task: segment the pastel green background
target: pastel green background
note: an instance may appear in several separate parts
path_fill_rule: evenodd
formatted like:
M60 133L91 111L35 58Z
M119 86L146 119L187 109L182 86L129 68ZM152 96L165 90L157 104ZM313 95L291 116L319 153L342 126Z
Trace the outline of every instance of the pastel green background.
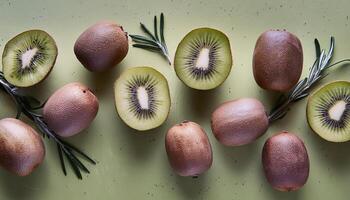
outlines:
M312 1L244 0L209 1L163 0L155 1L133 0L82 0L78 1L66 0L1 0L0 5L0 44L1 52L6 42L15 35L26 30L36 28L44 29L54 37L59 49L58 60L51 74L43 83L28 91L43 100L64 84L78 80L95 90L100 102L100 108L97 118L87 131L68 140L88 153L99 162L96 166L88 165L91 175L85 175L82 181L78 180L70 169L67 178L62 174L54 142L45 140L47 154L44 163L31 176L22 178L16 177L2 170L0 172L0 199L53 200L70 199L74 200L147 199L171 200L180 199L257 199L261 200L284 199L335 199L340 200L349 199L350 171L350 143L337 144L326 142L311 131L306 123L305 112L306 100L296 103L285 118L272 125L265 135L252 144L241 147L230 148L220 145L213 136L210 129L210 113L222 102L241 97L254 97L263 101L267 108L271 107L277 95L261 90L254 81L252 73L252 54L256 39L265 30L274 28L287 29L297 35L302 42L304 53L304 77L315 58L313 39L317 37L323 46L328 48L330 35L336 38L335 60L350 56L350 31L349 10L350 2L346 0L331 1L327 0ZM113 20L123 25L129 33L141 33L139 26L140 20L150 26L154 15L164 11L166 18L165 36L172 58L178 43L186 33L195 28L202 27L216 28L226 33L230 40L234 59L234 65L230 75L222 86L212 91L195 91L184 86L175 75L174 71L163 58L156 54L138 49L131 48L125 60L112 70L102 74L91 73L84 69L74 56L73 49L74 42L82 31L95 22L104 19ZM165 75L169 82L172 99L171 113L165 124L161 127L145 133L138 132L129 128L119 119L114 108L113 95L113 82L123 70L130 67L144 65L153 66ZM296 192L284 193L274 191L266 181L262 172L261 159L261 149L266 138L281 130L288 130L295 133L304 140L310 157L311 167L309 179L305 187ZM214 160L212 168L197 179L179 177L173 173L168 163L164 147L164 137L169 127L186 119L194 121L202 125L207 132L213 148ZM15 106L4 92L0 92L0 118L15 116ZM340 79L350 80L350 68L343 66L335 69L322 83Z

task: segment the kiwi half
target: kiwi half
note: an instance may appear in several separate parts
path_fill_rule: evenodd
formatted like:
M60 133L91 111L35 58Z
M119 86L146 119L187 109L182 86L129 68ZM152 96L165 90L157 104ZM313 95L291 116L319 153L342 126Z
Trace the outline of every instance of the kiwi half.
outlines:
M164 76L156 70L150 67L134 67L123 72L120 77L116 81L114 87L116 109L121 119L129 126L137 130L149 130L157 127L164 123L167 118L170 108L170 103L171 105L168 83Z
M195 89L203 90L207 90L215 88L222 84L228 76L231 70L232 64L232 55L229 40L225 34L217 30L209 28L201 28L193 30L184 37L178 46L176 51L174 65L177 76L188 86Z
M312 94L309 98L307 106L307 116L308 122L313 131L323 138L328 141L337 142L344 142L350 140L350 82L346 81L337 81L328 84L322 87Z
M2 57L3 72L6 79L8 81L12 84L19 87L27 87L32 86L36 84L45 79L53 67L55 63L57 56L58 52L56 44L53 38L49 34L44 31L40 30L29 30L18 35L13 38L5 45Z

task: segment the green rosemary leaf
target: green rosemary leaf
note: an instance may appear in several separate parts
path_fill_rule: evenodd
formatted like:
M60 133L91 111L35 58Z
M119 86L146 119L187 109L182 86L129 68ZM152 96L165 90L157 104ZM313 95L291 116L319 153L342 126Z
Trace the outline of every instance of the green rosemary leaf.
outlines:
M164 15L165 14L161 13L160 20L160 32L161 42L165 47L166 51L167 49L164 37Z
M71 149L75 152L79 154L84 158L90 162L90 163L95 164L97 163L91 158L84 153L80 150L72 145L64 141L62 141L63 144Z
M67 175L65 164L63 156L62 149L60 145L60 144L57 143L57 150L58 152L61 165L61 167L65 176Z
M148 37L143 36L139 35L130 35L134 43L133 45L134 47L143 49L155 52L160 53L162 54L164 58L166 58L169 64L171 65L171 62L168 51L165 41L164 36L164 15L165 14L161 13L160 19L160 23L159 32L158 29L158 23L157 16L154 17L154 26L153 24L154 32L154 36L147 28L143 23L140 23L141 27L141 29L145 32Z
M74 154L69 148L68 150L70 153L71 157L77 166L85 172L87 173L91 173L90 172L83 164Z
M154 16L154 32L156 40L159 41L158 34L157 20L157 16Z
M78 179L82 179L82 175L79 168L77 164L73 159L69 153L70 152L64 151L65 154L74 172L78 178Z
M153 35L146 27L144 24L140 23L142 30L154 40L156 40L156 39Z
M155 46L158 46L158 43L154 41L143 36L135 35L130 35L130 36L134 42L140 43L138 42L143 42L151 44Z
M152 51L158 51L156 52L160 51L160 49L154 46L150 45L141 44L137 43L139 44L133 44L133 47L145 49Z
M314 40L316 52L316 58L319 58L321 53L320 45L318 40L316 39Z

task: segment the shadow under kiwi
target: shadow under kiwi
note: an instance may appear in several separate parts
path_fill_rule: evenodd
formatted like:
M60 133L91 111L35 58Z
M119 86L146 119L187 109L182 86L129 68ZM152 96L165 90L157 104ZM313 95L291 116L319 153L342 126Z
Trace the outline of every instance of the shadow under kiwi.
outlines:
M222 88L220 87L217 88L212 90L198 90L190 88L183 84L182 85L180 91L183 91L183 95L181 94L183 96L182 100L184 107L185 108L182 108L184 112L183 116L189 116L186 118L193 118L199 120L198 123L200 122L204 123L204 121L202 120L210 121L212 111L218 106L220 94L222 92Z
M349 142L336 143L327 141L323 139L319 136L312 130L308 127L304 129L307 130L307 134L312 138L309 140L310 146L308 147L308 151L311 151L316 154L315 158L324 161L323 163L327 166L328 170L332 170L332 173L334 173L338 176L342 176L342 175L347 173L350 167L350 156L349 158L350 151L350 147ZM308 126L307 123L305 126Z
M174 173L172 175L172 180L177 190L180 190L181 195L185 197L185 199L197 199L207 190L209 190L208 177L208 172L207 172L195 177L183 177L178 175Z
M120 118L116 112L117 118L118 119L114 119L116 127L118 127L118 133L114 133L114 137L121 141L125 141L125 144L117 148L125 148L129 155L121 154L128 157L131 156L138 159L130 159L138 162L134 164L140 164L147 161L150 156L154 155L154 153L160 146L163 147L164 145L164 136L167 131L167 127L164 124L154 129L145 131L140 131L133 129L124 123Z
M221 144L216 140L211 142L216 142L215 147L219 153L223 158L223 162L227 165L229 165L229 168L238 173L243 173L250 168L246 166L248 166L256 160L257 155L259 155L258 157L260 160L260 149L262 148L260 144L256 141L250 144L234 147L226 146Z
M0 171L1 175L0 186L2 188L3 196L9 199L26 199L28 200L41 199L37 196L40 196L42 190L47 190L49 173L45 162L39 166L31 175L24 177L20 177L12 174L6 171Z
M110 95L114 93L113 86L114 88L114 83L115 81L121 73L124 68L125 64L121 63L116 66L112 67L112 68L102 72L92 72L86 69L85 68L84 76L86 76L87 80L87 81L93 92L94 93L99 97L97 98L102 98L106 96Z

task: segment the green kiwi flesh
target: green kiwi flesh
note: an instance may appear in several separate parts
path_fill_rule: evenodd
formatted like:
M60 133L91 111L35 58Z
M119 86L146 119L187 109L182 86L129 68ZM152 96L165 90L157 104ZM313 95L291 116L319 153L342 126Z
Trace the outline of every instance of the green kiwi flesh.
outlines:
M232 65L232 55L229 40L225 34L217 30L209 28L201 28L193 30L184 37L178 46L176 51L174 65L177 76L189 87L200 90L207 90L216 88L224 82L230 73Z
M150 67L134 67L123 72L116 81L114 86L115 102L117 111L121 119L129 126L134 129L142 131L152 129L157 127L164 123L167 118L171 104L168 83L165 77L158 71Z
M6 79L8 81L12 84L19 87L27 87L32 86L40 82L45 79L50 72L54 65L57 57L58 52L56 44L53 38L49 34L44 31L40 30L29 30L18 35L13 38L5 45L2 57L3 72Z
M328 141L335 142L344 142L350 140L350 82L346 81L337 81L328 84L322 87L312 94L309 98L307 106L307 119L309 124L313 131L317 133L319 136Z

